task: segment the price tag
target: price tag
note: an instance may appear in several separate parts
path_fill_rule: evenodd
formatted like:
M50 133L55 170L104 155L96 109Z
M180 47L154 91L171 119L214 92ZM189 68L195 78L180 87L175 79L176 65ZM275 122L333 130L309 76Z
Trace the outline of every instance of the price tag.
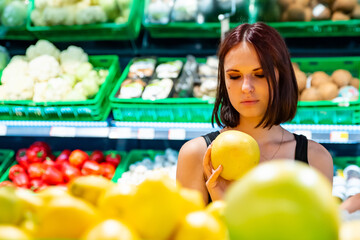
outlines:
M111 129L110 127L109 138L114 139L126 139L131 138L131 132L132 132L131 128L124 128L116 127L112 127Z
M155 135L155 129L153 128L139 128L138 131L137 138L140 139L154 139Z
M7 132L7 126L5 125L0 125L0 136L6 136Z
M312 139L312 133L311 131L303 130L297 130L299 131L295 131L294 133L299 135L303 135L308 139Z
M168 139L171 140L184 140L186 136L186 132L185 129L169 129L168 134Z
M334 132L330 132L330 141L333 142L347 142L349 139L349 133L344 131L332 131Z
M76 135L76 128L74 127L51 127L49 134L50 136L55 137L75 137Z

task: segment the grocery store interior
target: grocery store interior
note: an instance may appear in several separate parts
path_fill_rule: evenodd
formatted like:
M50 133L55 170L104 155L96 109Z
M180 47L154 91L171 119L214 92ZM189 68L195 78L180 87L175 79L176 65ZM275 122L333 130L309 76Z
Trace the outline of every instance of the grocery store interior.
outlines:
M299 87L299 100L296 116L292 121L282 124L285 129L305 136L323 145L330 153L334 162L334 177L344 178L344 169L355 169L359 181L355 187L341 180L334 181L334 188L339 185L334 195L342 200L360 192L360 108L359 89L360 67L360 0L0 0L0 68L1 72L0 89L0 182L9 180L9 169L20 160L21 151L33 148L36 142L46 143L53 153L47 155L54 160L66 150L80 150L92 157L101 151L103 161L116 161L115 166L106 177L116 182L121 180L139 184L139 174L159 168L168 169L170 176L175 179L178 152L183 144L189 140L220 129L211 119L216 93L218 64L217 55L218 47L228 31L242 23L264 22L276 29L284 39L290 53ZM120 155L121 161L110 157L111 152ZM38 182L33 182L32 187L41 188ZM55 236L44 234L45 238ZM314 80L317 73L318 83Z

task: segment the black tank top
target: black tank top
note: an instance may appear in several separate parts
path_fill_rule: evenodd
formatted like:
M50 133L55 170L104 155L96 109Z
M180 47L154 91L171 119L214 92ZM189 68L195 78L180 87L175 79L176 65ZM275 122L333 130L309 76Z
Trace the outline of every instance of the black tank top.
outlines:
M308 154L307 148L308 150L308 141L306 137L302 135L298 135L294 133L293 133L296 143L295 154L294 159L297 161L303 162L307 164L308 164ZM205 140L208 147L212 142L220 133L219 131L215 131L202 136ZM212 202L210 195L209 193L209 203Z

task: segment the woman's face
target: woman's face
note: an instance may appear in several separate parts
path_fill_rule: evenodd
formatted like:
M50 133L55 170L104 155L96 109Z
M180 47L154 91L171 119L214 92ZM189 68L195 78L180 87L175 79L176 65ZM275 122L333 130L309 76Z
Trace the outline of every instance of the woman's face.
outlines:
M230 50L225 57L224 63L225 83L230 101L232 105L240 114L240 119L245 118L253 119L256 121L260 121L266 112L269 100L269 96L267 79L265 77L255 49L251 43L243 42L237 45Z

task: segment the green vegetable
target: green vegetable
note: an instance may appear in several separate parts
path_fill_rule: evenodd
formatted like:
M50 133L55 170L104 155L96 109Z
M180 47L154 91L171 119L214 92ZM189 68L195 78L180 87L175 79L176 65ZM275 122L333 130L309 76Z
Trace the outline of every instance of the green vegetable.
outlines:
M9 27L14 27L21 26L25 25L27 16L27 6L24 2L20 1L13 1L5 7L3 12L1 18L2 25Z

